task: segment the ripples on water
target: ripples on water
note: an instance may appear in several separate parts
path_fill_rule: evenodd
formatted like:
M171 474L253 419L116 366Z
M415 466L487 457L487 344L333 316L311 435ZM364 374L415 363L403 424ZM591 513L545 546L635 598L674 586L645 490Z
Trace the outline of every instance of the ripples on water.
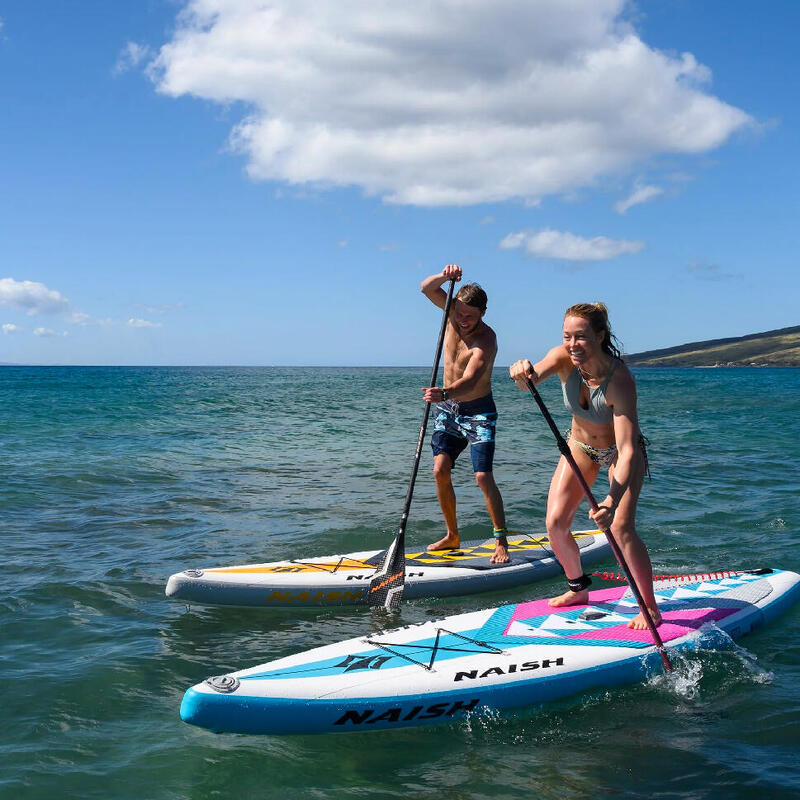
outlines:
M681 659L678 675L514 713L483 715L449 726L346 736L275 738L216 736L181 724L177 712L184 689L203 678L363 633L374 623L364 609L251 610L183 606L166 600L162 592L167 575L188 567L320 555L385 545L397 529L418 431L426 369L212 369L4 368L0 372L4 578L0 604L2 703L0 797L228 798L233 792L268 798L511 798L524 794L561 800L590 797L733 798L764 791L773 799L800 796L800 646L798 610L722 652L700 652ZM800 564L794 545L800 514L800 468L792 453L800 431L800 372L795 370L642 370L638 375L642 427L650 439L654 478L642 494L640 523L658 573ZM512 528L542 531L547 484L558 454L534 404L497 371L496 396L501 415L496 471ZM406 603L398 622L414 622L550 593L558 581L512 592ZM425 544L442 530L426 449L408 531L411 544ZM464 538L486 535L489 521L466 460L455 475ZM560 423L568 424L552 381L541 392Z

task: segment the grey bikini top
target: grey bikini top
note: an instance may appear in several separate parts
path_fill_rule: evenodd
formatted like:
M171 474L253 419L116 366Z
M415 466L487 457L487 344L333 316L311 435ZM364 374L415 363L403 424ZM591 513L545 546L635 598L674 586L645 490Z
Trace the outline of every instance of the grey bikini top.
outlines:
M589 392L589 408L583 408L580 403L580 394L581 386L584 382L577 366L575 366L562 386L562 390L565 406L571 414L596 424L610 424L613 419L613 410L606 403L606 390L609 382L619 362L615 359L608 374L599 387L591 387L587 385Z

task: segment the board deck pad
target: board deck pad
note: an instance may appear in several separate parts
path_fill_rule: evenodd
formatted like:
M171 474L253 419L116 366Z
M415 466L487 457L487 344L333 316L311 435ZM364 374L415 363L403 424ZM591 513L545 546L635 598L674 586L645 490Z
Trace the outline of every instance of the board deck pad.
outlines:
M447 630L444 635L410 642L385 642L386 646L397 650L394 666L403 666L403 655L436 649L436 662L459 657L464 653L467 639L484 646L476 652L486 652L486 647L506 648L534 644L578 646L602 644L608 646L638 648L653 647L653 640L648 630L634 630L627 625L640 609L627 586L592 592L592 603L555 610L545 599L498 608L482 626L456 635ZM748 601L718 596L726 589L715 587L703 591L684 588L655 592L664 621L657 630L665 643L698 629L706 622L716 622L746 606ZM266 672L247 676L244 680L280 677L310 677L314 674L335 674L335 665L323 662L317 665L305 664L299 672L288 671ZM772 590L767 581L757 580L755 588L749 575L742 579L728 583L728 587L748 586L752 598L763 598ZM369 649L354 654L354 659L365 666L381 654L380 649ZM580 619L587 612L601 612L604 616L595 620ZM673 597L677 592L684 603L676 603ZM685 601L690 598L694 607L687 608ZM676 605L681 605L678 610L669 610Z
M495 552L495 539L466 542L457 549L434 551L420 551L415 548L405 552L406 565L447 567L453 566L482 569L491 568L504 568L505 564L490 565L486 563ZM512 536L508 536L510 563L530 562L554 556L547 537ZM293 559L289 563L310 572L333 572L378 567L382 562L387 551L383 550L363 560L344 557L326 562ZM271 565L213 568L205 571L214 573L263 573L286 572L285 565ZM575 534L576 541L581 549L592 543L585 534Z
M386 551L369 551L332 556L186 570L169 576L165 592L166 596L185 601L226 605L281 606L367 604L370 583L382 564ZM560 574L561 570L546 535L532 535L512 531L508 537L510 561L500 564L490 562L496 547L495 538L465 542L457 549L434 551L406 548L404 595L406 599L464 594L512 588ZM610 548L605 536L598 530L572 532L585 564L593 564L610 556Z
M552 643L555 638L562 644L602 643L628 647L644 647L652 645L652 637L648 629L636 630L628 627L628 623L640 610L629 588L618 587L592 592L592 604L565 608L559 614L543 600L517 604L503 632L504 637L525 637L530 642ZM766 597L773 589L764 579L754 581L750 575L743 578L728 579L720 584L701 584L693 589L682 585L660 589L655 584L654 592L663 620L658 630L663 642L667 642L698 629L706 622L716 622L737 611ZM477 635L487 632L493 628L491 619ZM747 589L733 594L730 589Z

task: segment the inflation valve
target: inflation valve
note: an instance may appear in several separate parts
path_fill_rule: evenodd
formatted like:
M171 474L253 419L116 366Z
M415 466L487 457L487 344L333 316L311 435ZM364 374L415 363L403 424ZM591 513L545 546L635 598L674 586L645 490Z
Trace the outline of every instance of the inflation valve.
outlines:
M221 675L219 676L213 676L206 679L205 683L209 685L211 688L220 693L230 693L237 690L241 682L235 677L228 675Z

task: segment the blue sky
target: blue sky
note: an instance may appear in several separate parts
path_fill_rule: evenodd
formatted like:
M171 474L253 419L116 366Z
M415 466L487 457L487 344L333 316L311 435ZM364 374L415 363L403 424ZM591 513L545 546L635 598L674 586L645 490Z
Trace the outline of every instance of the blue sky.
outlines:
M438 333L439 314L418 292L419 281L449 263L459 263L490 295L486 320L499 333L499 364L539 355L559 341L562 310L576 301L602 299L627 353L800 324L798 268L797 45L800 6L791 3L589 0L275 0L144 0L130 3L5 0L0 9L0 362L50 364L427 365Z

